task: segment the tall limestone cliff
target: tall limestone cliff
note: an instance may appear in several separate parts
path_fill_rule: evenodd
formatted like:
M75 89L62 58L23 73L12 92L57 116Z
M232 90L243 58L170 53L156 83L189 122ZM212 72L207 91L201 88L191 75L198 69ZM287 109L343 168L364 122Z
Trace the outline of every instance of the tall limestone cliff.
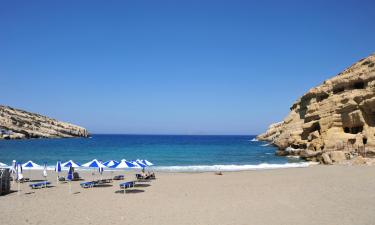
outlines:
M359 61L334 77L325 81L323 84L310 90L294 103L288 116L281 122L270 126L267 132L258 136L258 140L269 141L279 148L278 155L299 155L307 160L320 161L326 163L338 162L355 157L359 155L366 156L375 156L375 53L368 57Z
M80 137L88 137L88 131L84 128L68 123L58 121L38 114L27 112L22 110L16 109L6 106L0 105L0 139L12 139L35 138L57 138Z

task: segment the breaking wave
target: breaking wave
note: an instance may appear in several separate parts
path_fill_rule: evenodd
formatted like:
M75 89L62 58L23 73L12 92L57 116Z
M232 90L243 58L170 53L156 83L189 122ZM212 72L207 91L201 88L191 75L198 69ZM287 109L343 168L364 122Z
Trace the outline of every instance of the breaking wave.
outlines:
M156 171L167 172L204 172L227 171L235 171L258 170L276 169L289 168L296 168L307 167L313 164L306 162L300 162L298 163L273 164L263 163L256 165L214 165L210 166L208 165L186 166L162 166L152 167L152 169Z

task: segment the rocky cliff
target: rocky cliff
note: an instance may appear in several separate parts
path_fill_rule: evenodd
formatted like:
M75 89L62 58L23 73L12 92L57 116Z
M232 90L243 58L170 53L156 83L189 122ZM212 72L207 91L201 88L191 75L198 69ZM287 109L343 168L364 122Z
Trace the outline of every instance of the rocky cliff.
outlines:
M34 138L57 138L80 137L87 137L88 133L86 129L72 124L58 121L38 114L27 112L22 110L16 109L6 106L0 106L0 139L11 139Z
M339 162L361 155L367 157L375 156L375 54L372 55L359 61L334 77L325 81L322 85L311 89L293 104L290 112L286 118L281 122L270 126L267 132L258 136L258 140L269 141L279 148L278 155L299 155L307 160L318 161L326 163Z

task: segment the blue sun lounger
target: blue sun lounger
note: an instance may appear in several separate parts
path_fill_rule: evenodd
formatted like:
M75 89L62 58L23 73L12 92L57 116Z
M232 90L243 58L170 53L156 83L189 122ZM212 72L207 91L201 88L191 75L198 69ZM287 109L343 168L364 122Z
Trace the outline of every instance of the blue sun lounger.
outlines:
M51 183L47 181L43 181L45 182L40 182L28 185L33 189L41 188L45 187L48 187Z
M83 188L90 188L95 186L96 184L96 182L82 182L84 183L80 183L80 186Z
M129 181L131 182L125 182L120 184L120 188L123 189L124 189L124 194L125 192L125 190L131 188L133 188L135 184L135 182L133 181Z

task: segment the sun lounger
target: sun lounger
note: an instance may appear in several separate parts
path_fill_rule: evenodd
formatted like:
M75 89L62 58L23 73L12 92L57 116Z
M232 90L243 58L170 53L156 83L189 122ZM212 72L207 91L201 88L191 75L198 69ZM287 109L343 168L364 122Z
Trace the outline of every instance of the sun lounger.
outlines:
M98 183L96 181L92 181L90 182L84 182L79 185L83 188L89 188L93 187Z
M126 189L133 188L135 186L135 182L133 181L129 181L131 182L125 182L120 184L120 188L125 190Z
M114 176L113 180L124 180L125 176L123 175L116 175L118 176Z
M99 184L104 184L111 183L114 181L111 179L99 179L101 180L97 180L96 183Z
M45 187L48 187L51 183L47 181L43 181L45 182L40 182L28 185L33 189L41 188Z
M148 181L152 179L152 176L151 175L147 175L145 176L141 174L135 174L137 181L141 182L144 181Z

